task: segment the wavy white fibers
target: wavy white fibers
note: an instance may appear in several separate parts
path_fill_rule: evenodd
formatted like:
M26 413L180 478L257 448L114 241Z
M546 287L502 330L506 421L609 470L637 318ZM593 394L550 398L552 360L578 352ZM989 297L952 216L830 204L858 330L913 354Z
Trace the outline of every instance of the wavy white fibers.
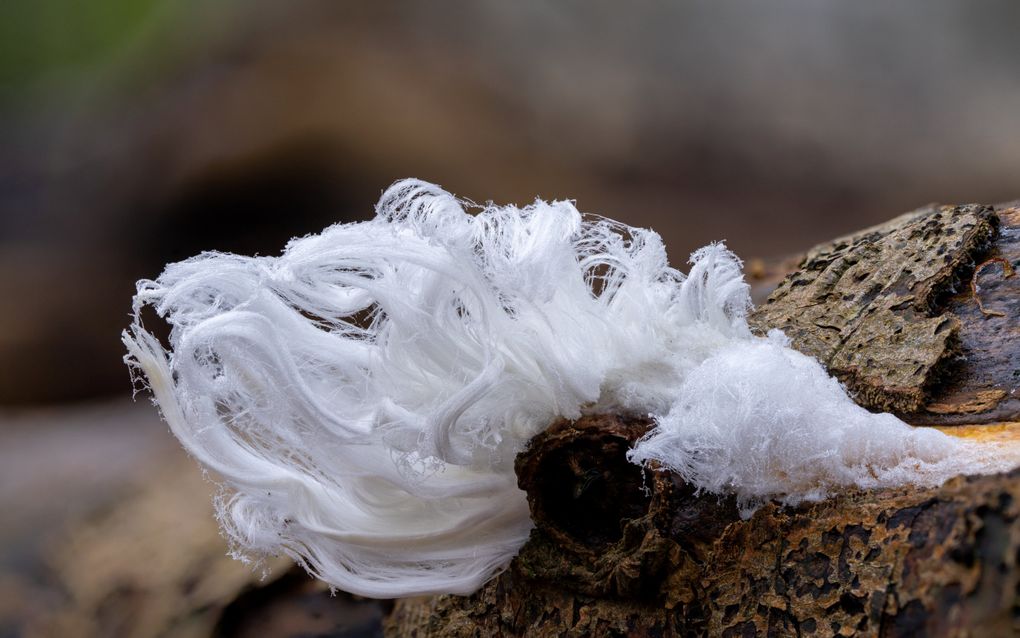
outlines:
M583 220L571 202L537 202L525 208L486 206L474 216L439 186L407 179L385 191L372 222L331 226L319 235L293 240L280 257L248 257L210 252L167 267L157 280L139 282L133 326L124 336L129 364L143 372L170 427L188 451L222 480L225 492L217 504L222 525L238 551L257 555L284 551L326 582L350 592L378 597L471 592L506 565L529 534L531 522L513 471L514 456L532 436L558 418L609 410L658 415L658 427L632 451L636 462L656 458L708 491L735 490L749 507L768 495L793 501L822 496L827 487L939 480L961 468L948 460L962 445L935 432L918 433L890 416L869 414L855 406L815 362L788 349L777 336L766 341L751 336L744 317L750 301L737 258L719 244L696 251L688 277L669 267L659 235L602 219ZM137 314L149 305L172 326L169 352L144 328Z
M767 339L754 338L728 344L707 359L680 384L674 405L666 415L657 419L657 427L635 445L629 456L635 463L655 459L700 488L715 493L735 493L746 517L768 497L777 497L787 504L822 499L835 488L846 486L869 488L907 484L936 485L959 473L1007 470L1014 464L998 449L952 438L932 428L913 428L890 414L873 414L851 402L840 383L828 375L817 361L789 348L787 339L778 331L771 331Z

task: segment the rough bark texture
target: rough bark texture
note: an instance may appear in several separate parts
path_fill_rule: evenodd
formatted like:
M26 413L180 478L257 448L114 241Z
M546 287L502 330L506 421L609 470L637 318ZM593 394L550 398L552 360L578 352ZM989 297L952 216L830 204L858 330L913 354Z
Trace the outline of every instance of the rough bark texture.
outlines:
M922 210L809 251L798 271L784 280L754 316L760 328L781 328L793 341L794 347L816 357L853 392L859 403L879 410L912 413L921 410L949 360L959 352L960 321L944 311L942 301L949 291L959 288L977 258L987 252L999 222L991 207L973 205Z
M605 417L561 424L537 439L518 464L522 486L527 487L536 529L511 568L471 597L448 596L398 601L386 624L388 635L404 638L432 636L620 636L951 635L1002 636L1020 630L1020 570L1020 470L1007 475L957 478L938 489L907 488L855 493L796 509L765 506L748 521L739 520L732 502L696 496L666 473L650 472L647 496L633 476L603 489L585 467L614 467L623 461L624 440L642 424ZM568 517L578 509L588 513L585 525L577 525ZM562 463L583 471L562 471Z
M817 358L850 389L859 403L872 409L895 412L914 424L980 423L1019 419L1020 398L1012 391L1020 381L1020 349L1015 345L1020 333L1020 278L1006 279L992 269L983 270L979 290L983 305L1005 316L983 315L970 287L975 265L995 257L1020 265L1020 207L969 205L929 207L812 249L752 316L752 324L760 331L780 327L793 341L794 347Z
M982 423L998 421L1020 420L1020 395L1016 392L1020 379L1020 277L1004 278L1001 263L993 263L979 272L977 292L986 311L1002 313L1001 316L984 314L976 302L971 285L963 286L945 304L946 311L959 319L960 358L954 361L944 379L922 411L909 417L914 423ZM991 247L980 259L986 260L1006 260L1016 270L1020 265L1020 207L1001 207L997 211L1001 228Z

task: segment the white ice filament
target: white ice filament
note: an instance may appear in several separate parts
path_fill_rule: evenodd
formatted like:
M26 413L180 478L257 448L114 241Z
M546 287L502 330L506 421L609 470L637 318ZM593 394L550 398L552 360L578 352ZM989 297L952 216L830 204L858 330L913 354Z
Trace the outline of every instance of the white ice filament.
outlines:
M224 482L225 494L218 504L221 523L239 551L256 554L286 552L332 586L375 597L471 592L506 565L526 538L531 525L523 493L517 488L512 460L531 437L559 418L609 410L654 415L658 426L631 451L634 462L656 459L707 491L733 491L749 509L769 496L795 501L822 497L834 487L938 482L975 466L960 442L934 431L917 431L888 415L873 415L857 407L816 362L789 349L781 336L753 337L744 318L750 301L737 258L718 244L697 251L687 276L670 267L658 234L602 219L584 219L571 202L536 202L526 208L487 206L473 216L450 194L431 184L407 179L385 191L372 222L339 225L291 242L278 258L208 253L168 266L157 280L139 282L134 323L124 337L130 364L143 372L167 421L185 448ZM151 305L172 327L168 351L143 327L137 313Z

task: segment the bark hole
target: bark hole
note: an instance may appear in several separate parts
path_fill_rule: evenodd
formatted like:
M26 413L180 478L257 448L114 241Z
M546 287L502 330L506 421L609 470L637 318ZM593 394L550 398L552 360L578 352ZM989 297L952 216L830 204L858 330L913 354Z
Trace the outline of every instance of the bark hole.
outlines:
M542 489L538 491L533 506L538 515L582 544L596 549L621 540L624 521L641 517L646 512L650 500L643 489L642 470L624 458L630 444L621 438L604 444L588 440L577 440L575 444L562 447L544 457L540 462L538 470L547 477Z
M622 539L626 522L644 516L649 510L651 499L644 470L628 461L625 456L633 441L651 426L646 420L627 420L594 417L575 422L561 422L535 438L528 449L516 460L520 487L527 492L533 520L538 527L561 542L598 552Z

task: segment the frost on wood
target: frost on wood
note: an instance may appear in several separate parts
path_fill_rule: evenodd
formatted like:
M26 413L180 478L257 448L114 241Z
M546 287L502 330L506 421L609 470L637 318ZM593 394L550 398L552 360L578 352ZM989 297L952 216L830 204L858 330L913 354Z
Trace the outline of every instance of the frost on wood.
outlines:
M289 554L326 582L357 594L386 597L435 592L470 593L506 566L527 538L532 525L513 461L529 440L558 420L606 413L650 417L653 427L630 452L632 460L670 468L696 489L735 495L745 515L769 497L792 503L825 497L837 488L938 483L959 472L997 469L1003 461L934 431L916 431L889 415L872 415L853 404L816 361L789 349L780 333L755 338L745 320L750 301L738 259L719 244L695 252L687 276L670 267L659 235L599 218L584 219L571 202L538 202L526 207L486 205L471 215L466 204L434 185L408 179L384 192L373 221L336 226L290 243L278 258L209 253L169 266L156 280L139 282L135 323L125 336L129 364L141 370L174 433L190 453L223 482L218 514L224 529L242 555ZM169 351L142 326L139 313L149 305L171 325Z
M1010 469L1013 465L990 447L958 442L931 428L911 428L890 414L873 414L852 402L839 382L827 375L817 361L788 347L785 339L773 331L768 338L725 347L704 362L678 386L677 400L666 415L657 418L656 427L636 444L629 458L656 461L692 486L717 494L734 494L745 516L770 497L787 504L822 499L846 486L872 488L904 484L935 485L959 473Z
M621 493L633 478L606 489L586 467L613 467L627 437L641 436L652 423L604 419L560 424L539 436L518 463L522 486L527 487L536 529L510 569L472 596L400 601L386 625L390 636L600 635L641 636L704 635L735 636L792 635L831 636L1014 635L1020 628L1020 470L997 476L956 478L939 488L898 488L843 492L830 500L788 508L766 505L747 520L740 520L733 499L697 495L674 474L657 472L642 479L651 492ZM1017 302L1015 282L988 275L981 280L987 306L1005 311L1009 321L982 317L964 284L943 306L960 320L961 351L969 356L952 367L952 377L935 394L944 418L971 418L987 409L1010 409L1009 389L1017 387ZM1003 227L985 255L1020 260L1020 210L1007 206L997 211ZM609 518L632 511L616 521L615 534L589 532L615 528L607 519L585 525L585 533L563 524L576 518L577 509ZM964 427L971 435L994 438L1017 430L1015 425ZM796 316L796 301L783 295L770 310ZM854 284L851 278L835 285L821 304L842 304L839 286ZM908 244L901 253L886 255L893 263L918 249ZM880 238L894 226L911 222L917 214L892 221ZM990 402L979 397L995 392Z

